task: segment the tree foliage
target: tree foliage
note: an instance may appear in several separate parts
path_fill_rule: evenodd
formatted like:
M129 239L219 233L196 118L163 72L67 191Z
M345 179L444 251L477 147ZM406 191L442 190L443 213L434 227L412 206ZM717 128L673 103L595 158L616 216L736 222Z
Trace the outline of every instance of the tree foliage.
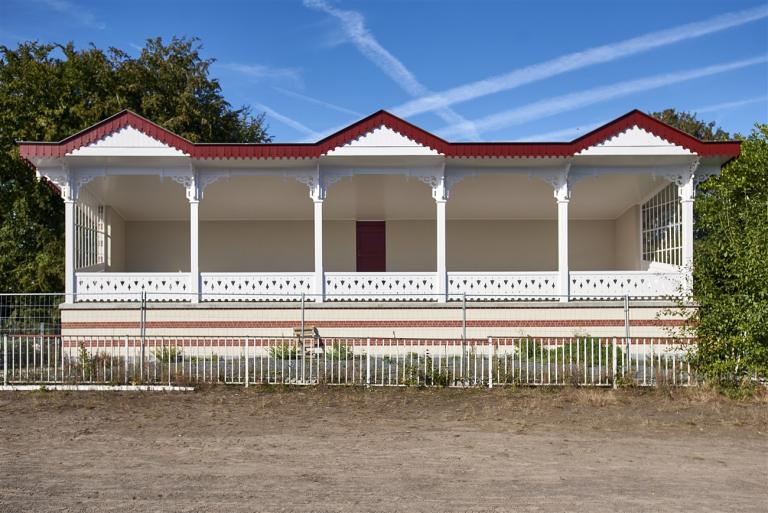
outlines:
M695 236L693 297L698 306L691 319L699 344L694 358L698 368L711 378L720 381L737 382L755 374L768 378L768 125L758 124L747 137L735 136L742 141L741 156L724 167L720 176L711 178L699 186L695 206ZM726 139L729 135L712 123L700 122L694 115L669 110L654 115L667 123L702 138Z
M148 40L138 56L132 57L117 48L103 50L93 47L78 50L72 45L23 43L14 48L0 47L0 292L60 292L63 288L63 203L54 189L36 180L33 170L19 158L15 140L60 140L124 109L129 109L192 141L219 142L266 142L270 140L261 116L254 116L248 108L235 109L224 99L219 82L208 75L212 60L201 58L199 40L174 38L166 43L157 38Z
M699 120L695 114L673 109L668 109L650 114L656 118L665 123L691 135L701 140L726 140L730 139L730 135L720 127L717 127L715 122L706 122Z

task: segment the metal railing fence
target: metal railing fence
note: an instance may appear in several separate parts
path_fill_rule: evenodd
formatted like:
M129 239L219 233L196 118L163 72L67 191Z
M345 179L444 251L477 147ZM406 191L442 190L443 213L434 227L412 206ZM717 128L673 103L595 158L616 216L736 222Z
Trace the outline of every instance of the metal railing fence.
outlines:
M256 384L468 387L513 385L530 386L551 385L606 386L630 385L647 386L663 384L685 386L698 382L686 356L695 346L688 340L660 338L638 339L587 337L552 338L536 337L473 339L457 339L313 338L176 336L172 337L19 335L2 335L2 372L4 385L27 384L162 384L166 385L225 384L252 385Z
M62 293L38 294L14 293L0 293L0 334L19 335L56 335L61 333L61 313L60 306L65 303L66 295ZM151 292L143 291L124 295L120 301L94 301L90 303L94 308L92 315L96 321L100 320L97 310L102 305L119 305L123 308L135 309L135 317L125 314L122 319L134 322L139 332L144 333L146 329L148 311L156 307L161 307L167 302L155 300ZM599 303L602 310L612 308L623 313L623 336L630 337L631 309L672 303L654 298L624 296L618 300L612 296L601 297L593 295L580 299L575 305L588 306ZM455 336L467 339L468 313L486 307L489 302L498 303L504 301L504 297L497 294L488 295L487 300L481 299L485 296L474 294L475 299L470 300L466 294L451 296L442 308L460 311L461 315L456 317L462 323ZM304 294L290 295L293 300L274 302L284 309L295 309L298 328L301 321L311 309L319 307L312 295ZM220 296L228 299L203 304L227 304L245 306L252 302L242 299L248 296L232 293ZM363 306L371 303L366 301L350 301L348 297L346 303L355 303ZM510 296L509 301L520 300L520 296ZM402 295L392 294L393 302ZM536 301L535 296L530 296L530 301ZM91 292L92 296L99 297L97 293ZM407 298L401 304L408 305Z
M65 293L55 293L24 294L16 293L12 294L4 293L0 295L0 334L52 335L60 333L61 319L59 305L65 302Z

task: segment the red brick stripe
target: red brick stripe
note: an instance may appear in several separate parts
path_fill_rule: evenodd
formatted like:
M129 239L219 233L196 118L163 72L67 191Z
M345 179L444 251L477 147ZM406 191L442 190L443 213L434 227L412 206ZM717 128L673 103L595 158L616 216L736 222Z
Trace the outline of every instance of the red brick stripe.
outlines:
M550 320L542 320L470 320L465 324L470 328L520 328L573 327L624 327L624 319L598 319ZM299 326L299 322L290 320L284 321L151 321L144 324L147 329L255 329L278 328L294 328ZM307 321L307 324L321 328L457 328L463 326L460 320L373 320L339 321ZM62 330L86 329L140 329L139 322L92 322L88 322L62 322ZM631 327L678 327L686 324L682 319L636 319L629 322Z

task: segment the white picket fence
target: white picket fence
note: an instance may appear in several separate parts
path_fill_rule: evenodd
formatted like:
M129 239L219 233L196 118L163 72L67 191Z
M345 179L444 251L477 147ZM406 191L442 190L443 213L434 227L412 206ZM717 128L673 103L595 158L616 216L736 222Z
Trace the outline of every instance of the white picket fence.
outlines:
M549 338L531 337L470 340L325 338L321 339L230 337L145 337L85 336L73 337L21 335L5 335L2 340L3 385L38 384L148 384L187 385L216 383L250 385L256 384L402 386L442 386L553 385L612 386L621 384L650 385L689 385L696 382L686 356L692 345L687 341L669 339L575 338Z

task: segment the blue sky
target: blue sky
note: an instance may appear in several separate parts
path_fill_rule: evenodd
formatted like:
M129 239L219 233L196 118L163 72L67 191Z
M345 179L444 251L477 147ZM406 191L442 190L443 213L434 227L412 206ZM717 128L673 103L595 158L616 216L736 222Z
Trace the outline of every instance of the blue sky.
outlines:
M731 132L747 133L755 122L768 122L768 5L765 1L480 1L350 1L346 0L246 1L172 1L0 0L0 44L14 46L22 40L115 46L135 55L147 37L198 36L204 45L203 56L218 59L211 72L220 79L226 98L235 106L246 105L267 113L270 133L280 142L315 140L382 107L450 140L569 140L636 107L648 112L669 107L698 111L702 119L713 120Z

